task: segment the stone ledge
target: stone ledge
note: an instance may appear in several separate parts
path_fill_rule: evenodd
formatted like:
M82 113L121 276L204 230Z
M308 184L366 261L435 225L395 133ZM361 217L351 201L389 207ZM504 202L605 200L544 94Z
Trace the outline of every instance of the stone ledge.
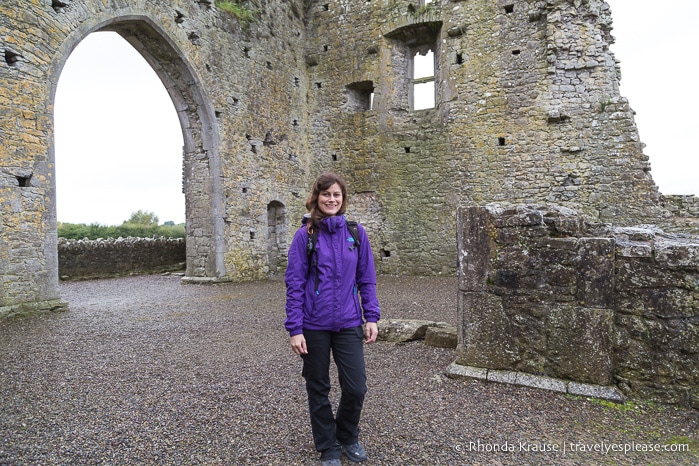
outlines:
M574 395L608 400L620 403L624 402L623 394L614 386L604 386L587 384L524 373L515 371L497 370L468 366L452 363L447 367L446 372L449 377L463 377L530 387Z
M18 317L27 317L52 312L63 312L68 310L68 303L60 299L53 300L49 300L36 302L21 303L7 306L0 306L0 319Z
M185 284L208 284L227 283L232 281L232 279L228 277L199 277L185 276L181 278L181 282Z

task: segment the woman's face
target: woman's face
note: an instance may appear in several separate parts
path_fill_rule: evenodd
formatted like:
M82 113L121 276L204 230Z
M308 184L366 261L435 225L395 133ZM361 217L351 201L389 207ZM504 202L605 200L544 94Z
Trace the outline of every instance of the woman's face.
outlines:
M318 207L325 216L332 216L336 215L342 206L343 198L342 191L340 187L336 182L327 189L320 191L318 198Z

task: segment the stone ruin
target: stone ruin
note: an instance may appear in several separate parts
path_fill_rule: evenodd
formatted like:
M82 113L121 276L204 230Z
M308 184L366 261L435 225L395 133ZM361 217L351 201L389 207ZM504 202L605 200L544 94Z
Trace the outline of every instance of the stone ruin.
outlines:
M459 344L453 373L484 379L517 382L518 377L543 388L569 392L568 385L573 382L577 395L585 391L613 399L627 396L699 408L699 237L667 234L652 226L612 227L558 206L492 206L460 208L458 221L459 279Z
M457 207L500 203L560 206L620 227L651 223L669 231L697 231L696 199L662 196L653 181L629 102L619 92L620 69L612 51L612 15L608 4L600 0L243 0L240 5L254 11L255 21L247 23L218 7L215 0L4 0L0 5L0 314L10 308L50 309L64 306L59 293L56 224L53 100L62 68L75 46L91 32L115 31L132 45L156 71L174 102L184 137L182 162L187 234L185 281L257 280L285 270L287 246L303 212L303 200L313 178L324 169L342 173L351 187L351 216L368 226L379 272L394 274L454 274L457 261ZM427 71L414 66L427 61ZM427 90L427 103L417 98Z

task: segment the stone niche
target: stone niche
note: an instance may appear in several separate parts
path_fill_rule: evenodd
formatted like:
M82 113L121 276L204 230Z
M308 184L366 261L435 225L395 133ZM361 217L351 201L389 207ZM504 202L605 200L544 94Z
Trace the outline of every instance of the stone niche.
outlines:
M466 366L475 374L506 371L590 386L613 388L627 396L695 407L699 407L699 238L665 233L654 227L613 228L560 206L501 205L491 204L484 207L465 207L458 210L459 327L456 365Z

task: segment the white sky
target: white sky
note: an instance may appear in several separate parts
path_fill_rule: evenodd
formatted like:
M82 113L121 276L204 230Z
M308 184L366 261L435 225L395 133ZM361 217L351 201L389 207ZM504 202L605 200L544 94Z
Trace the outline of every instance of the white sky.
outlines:
M136 50L115 33L100 32L91 34L78 45L69 58L60 77L55 98L57 215L59 221L73 223L98 223L106 225L119 225L136 211L143 210L156 213L161 224L167 221L182 223L185 217L184 196L182 192L182 158L183 137L173 103L156 74Z
M60 222L119 225L138 209L154 212L162 223L169 220L179 223L184 222L184 197L182 193L182 134L172 102L153 70L133 48L114 33L94 33L81 42L67 61L60 78L55 101L57 200L57 215ZM694 23L699 14L699 2L688 0L671 0L662 3L634 0L608 0L612 10L615 42L611 47L622 69L621 94L629 99L642 140L646 145L645 154L649 156L654 180L664 194L699 194L699 159L693 137L697 122L696 111L699 107L699 91L694 82L694 49L699 43L699 28Z

